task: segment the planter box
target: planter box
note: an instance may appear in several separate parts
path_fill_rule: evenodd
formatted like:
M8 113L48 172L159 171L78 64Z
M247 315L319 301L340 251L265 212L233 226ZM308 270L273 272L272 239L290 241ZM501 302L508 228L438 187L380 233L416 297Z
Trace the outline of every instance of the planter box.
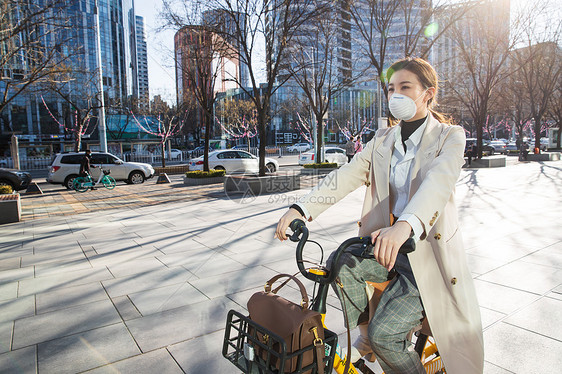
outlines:
M504 155L496 155L492 156L484 157L481 159L472 159L472 165L466 167L477 168L485 168L506 167L506 161L507 157Z
M183 181L184 185L189 186L197 186L214 184L223 183L225 179L224 175L220 177L200 178L188 178L184 176Z
M559 152L544 152L540 154L535 154L529 153L527 156L527 161L559 161L561 158L561 153Z
M336 168L305 168L303 167L300 172L301 175L309 176L312 175L324 175L328 174L334 170L338 169Z
M21 211L20 194L6 194L4 195L0 195L0 224L19 222L21 219Z
M250 193L254 195L289 192L295 190L300 189L300 175L296 174L289 174L285 175L270 175L261 177L255 176L226 176L224 183L224 189L227 194L246 194Z

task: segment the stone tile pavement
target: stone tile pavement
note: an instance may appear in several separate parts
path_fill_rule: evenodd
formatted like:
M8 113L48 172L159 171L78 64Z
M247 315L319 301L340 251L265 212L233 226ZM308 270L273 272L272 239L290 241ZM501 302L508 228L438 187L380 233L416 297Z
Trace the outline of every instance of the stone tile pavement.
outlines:
M119 186L112 195L100 190L78 195L60 191L24 199L25 221L0 227L0 373L235 373L234 367L220 356L226 312L231 309L243 310L250 295L261 288L265 280L279 272L295 273L294 245L273 240L275 222L295 197L307 192L306 188L291 194L229 199L216 187L198 189L176 185ZM522 163L499 169L463 169L457 188L460 221L471 269L475 279L483 320L486 360L485 373L558 373L562 364L562 235L560 228L562 193L562 162ZM311 238L318 239L328 253L347 237L354 236L364 190L358 189L310 224ZM327 321L328 326L339 334L344 332L338 301L331 295ZM311 247L310 258L319 260L320 252ZM290 297L297 292L289 287L285 294Z

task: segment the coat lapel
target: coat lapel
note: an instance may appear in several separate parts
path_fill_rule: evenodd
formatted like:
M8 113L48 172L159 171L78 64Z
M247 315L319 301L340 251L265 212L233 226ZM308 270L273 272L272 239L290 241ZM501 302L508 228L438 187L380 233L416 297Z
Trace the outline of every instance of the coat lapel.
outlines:
M389 181L390 165L393 148L395 133L399 127L396 127L388 132L387 136L383 137L380 143L375 147L374 158L374 177L376 188L376 193L378 201L383 211L384 219L388 226L390 226L390 216Z
M415 157L413 166L411 170L410 199L418 189L423 179L422 177L435 157L439 147L439 138L442 131L442 128L438 121L430 115L426 128L422 137L420 145Z

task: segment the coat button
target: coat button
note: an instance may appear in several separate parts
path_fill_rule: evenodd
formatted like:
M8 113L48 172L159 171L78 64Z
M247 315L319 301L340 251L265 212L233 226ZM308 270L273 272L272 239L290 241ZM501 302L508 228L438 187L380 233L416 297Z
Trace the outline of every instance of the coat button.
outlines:
M366 187L370 187L370 184L372 184L368 181L365 182Z
M451 280L451 284L454 285L457 283L457 278L455 277L454 276Z
M438 233L434 235L434 239L439 240L440 240L441 236L441 235L442 234Z
M362 225L361 221L358 221L357 223L358 227L361 227Z
M429 223L431 227L432 225L433 227L434 221L435 223L435 218L432 218Z

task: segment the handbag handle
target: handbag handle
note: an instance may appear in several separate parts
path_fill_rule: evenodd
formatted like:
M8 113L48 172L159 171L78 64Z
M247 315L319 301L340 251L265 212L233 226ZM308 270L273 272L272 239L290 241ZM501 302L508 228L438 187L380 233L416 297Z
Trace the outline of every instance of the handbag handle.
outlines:
M308 308L309 299L307 294L306 289L302 282L292 275L288 274L278 274L265 283L265 292L267 293L271 292L275 294L290 280L293 280L298 286L300 290L302 299L301 302L301 306L304 310ZM271 288L274 282L282 278L289 278L277 288L273 290Z

